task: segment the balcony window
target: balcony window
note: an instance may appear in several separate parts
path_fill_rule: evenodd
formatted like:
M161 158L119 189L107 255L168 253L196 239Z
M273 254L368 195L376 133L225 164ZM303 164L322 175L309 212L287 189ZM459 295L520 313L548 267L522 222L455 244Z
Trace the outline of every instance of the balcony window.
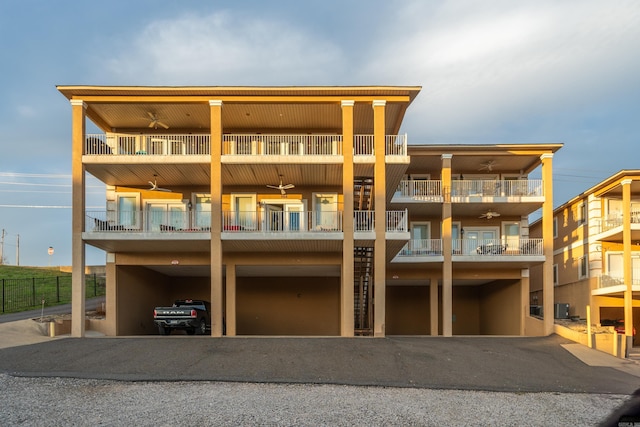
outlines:
M336 230L338 227L338 210L337 205L338 197L336 193L315 193L313 200L314 224L316 229L327 230Z
M178 230L189 228L186 213L186 207L181 200L172 202L162 201L150 201L146 203L147 225L147 231Z
M520 244L520 222L502 222L502 230L503 240L506 245L507 249L514 249L519 248Z
M196 194L195 197L195 223L196 227L203 228L211 227L211 196L204 194Z
M233 223L228 226L237 227L243 230L256 230L256 194L231 194L231 201L232 216L231 221Z
M117 224L123 226L130 228L139 228L140 224L138 223L137 214L139 202L139 194L133 193L135 194L119 194L117 200Z

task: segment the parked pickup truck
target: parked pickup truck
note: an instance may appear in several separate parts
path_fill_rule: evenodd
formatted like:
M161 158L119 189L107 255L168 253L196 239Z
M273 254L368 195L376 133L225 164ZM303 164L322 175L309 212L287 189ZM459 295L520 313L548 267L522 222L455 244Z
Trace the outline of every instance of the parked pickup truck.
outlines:
M185 330L187 334L192 335L197 334L204 335L210 328L211 322L209 302L200 300L188 300L178 300L170 307L156 307L154 310L154 321L161 335L169 335L172 330Z

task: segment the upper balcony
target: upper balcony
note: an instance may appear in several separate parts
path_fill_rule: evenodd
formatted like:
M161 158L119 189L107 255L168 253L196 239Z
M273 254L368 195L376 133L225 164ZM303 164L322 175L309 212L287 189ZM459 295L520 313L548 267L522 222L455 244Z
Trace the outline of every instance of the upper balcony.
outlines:
M520 202L524 199L537 199L544 198L542 179L496 180L475 180L453 180L450 191L450 199L452 203L482 202L490 197L492 202L502 199ZM446 188L443 192L442 181L438 180L402 180L399 185L392 201L399 203L405 202L422 203L441 203L445 201Z
M343 139L341 135L327 134L223 134L222 157L268 157L270 162L289 158L300 159L321 158L329 156L342 158L344 151ZM211 152L210 134L86 134L85 155L94 156L209 156ZM357 162L375 162L374 135L354 135L353 152ZM407 135L386 135L385 140L385 156L407 157Z
M418 211L428 215L440 215L441 204L448 200L452 203L453 214L457 216L478 216L487 210L487 205L505 215L527 215L539 208L544 201L543 183L541 179L493 180L470 179L452 181L451 188L444 188L441 180L405 180L401 181L391 201L395 205L402 207L408 207L414 211Z
M619 243L623 241L623 232L624 216L617 214L601 219L594 219L597 227L597 234L595 238L600 241L615 242ZM631 232L631 240L636 241L640 240L640 212L631 212L630 219L629 217Z

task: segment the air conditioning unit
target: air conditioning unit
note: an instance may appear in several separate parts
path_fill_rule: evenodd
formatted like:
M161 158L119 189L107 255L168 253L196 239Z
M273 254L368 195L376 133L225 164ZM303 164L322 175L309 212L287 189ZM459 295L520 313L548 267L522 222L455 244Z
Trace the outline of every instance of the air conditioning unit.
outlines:
M554 318L557 319L568 319L569 317L569 304L567 303L558 303L554 304Z

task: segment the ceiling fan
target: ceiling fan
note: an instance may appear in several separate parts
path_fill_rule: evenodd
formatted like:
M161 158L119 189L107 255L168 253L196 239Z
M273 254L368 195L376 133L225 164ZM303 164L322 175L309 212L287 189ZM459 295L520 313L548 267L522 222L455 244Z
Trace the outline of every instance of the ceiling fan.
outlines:
M283 175L279 175L280 178L279 185L267 185L268 188L271 188L280 190L281 194L282 195L286 195L286 190L291 189L295 187L293 184L289 184L283 185Z
M154 180L152 181L148 181L151 187L149 190L150 191L156 191L171 192L172 190L164 188L158 187L156 177L157 179L157 175L154 175Z
M158 119L157 114L156 114L149 112L147 113L150 119L150 123L149 123L148 127L151 128L157 129L159 125L165 129L168 129L169 127L168 125L162 122Z
M493 171L494 166L498 165L496 164L498 163L494 160L489 160L482 163L481 164L478 170L483 171L483 170L488 171Z
M485 213L481 214L479 218L491 219L495 217L499 217L500 215L500 214L494 211L490 210Z

